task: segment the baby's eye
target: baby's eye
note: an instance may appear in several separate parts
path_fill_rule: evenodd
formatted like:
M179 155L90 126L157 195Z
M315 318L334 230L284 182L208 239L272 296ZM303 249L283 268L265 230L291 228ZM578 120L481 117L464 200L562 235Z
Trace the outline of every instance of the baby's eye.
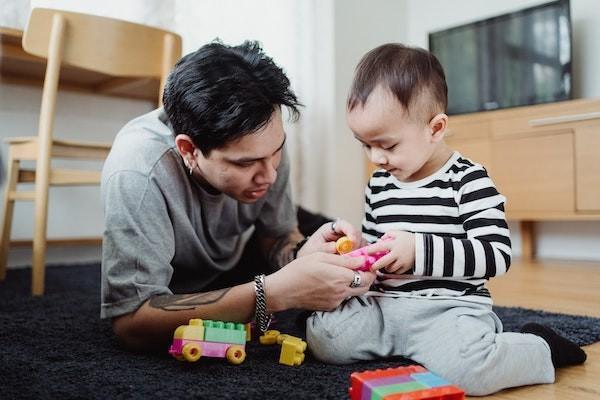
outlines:
M370 149L371 147L371 146L365 143L361 143L362 147L366 149Z
M397 144L393 144L395 145L392 145L388 147L383 147L383 149L387 151L392 150L397 146Z

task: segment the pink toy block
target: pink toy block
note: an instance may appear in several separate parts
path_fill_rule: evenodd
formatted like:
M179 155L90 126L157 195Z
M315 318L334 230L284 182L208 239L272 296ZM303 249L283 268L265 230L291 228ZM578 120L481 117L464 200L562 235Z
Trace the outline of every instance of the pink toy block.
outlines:
M344 254L344 256L357 257L364 257L364 261L363 265L354 270L361 271L370 271L373 264L382 257L389 253L389 251L382 251L369 254L367 250L368 245ZM387 237L384 239L379 239L383 241L393 240L393 237Z
M372 265L379 259L385 255L389 253L389 251L384 251L368 254L366 249L368 246L363 247L348 253L344 254L344 256L357 257L364 257L364 264L355 270L359 271L370 271Z

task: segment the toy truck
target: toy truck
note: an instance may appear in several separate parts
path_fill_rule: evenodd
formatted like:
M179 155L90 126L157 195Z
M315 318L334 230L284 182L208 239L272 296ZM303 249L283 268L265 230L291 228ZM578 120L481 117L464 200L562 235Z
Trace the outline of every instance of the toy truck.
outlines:
M349 390L350 400L360 400L364 399L377 400L459 400L465 399L463 390L450 384L440 377L430 372L421 366L412 365L410 366L375 370L371 371L355 372L351 374L350 379L351 386Z
M202 356L208 357L225 358L232 364L236 365L240 364L245 360L246 356L245 346L246 342L246 328L244 324L231 322L195 319L191 319L188 325L179 326L174 333L172 345L170 346L169 353L175 358L181 361L195 362Z

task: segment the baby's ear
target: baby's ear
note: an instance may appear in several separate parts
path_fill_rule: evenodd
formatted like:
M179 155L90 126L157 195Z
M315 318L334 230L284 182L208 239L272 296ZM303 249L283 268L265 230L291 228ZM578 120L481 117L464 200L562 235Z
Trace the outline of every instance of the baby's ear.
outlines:
M448 117L445 113L441 113L434 116L429 123L429 127L431 132L432 137L432 141L437 142L443 139L445 134L448 122Z

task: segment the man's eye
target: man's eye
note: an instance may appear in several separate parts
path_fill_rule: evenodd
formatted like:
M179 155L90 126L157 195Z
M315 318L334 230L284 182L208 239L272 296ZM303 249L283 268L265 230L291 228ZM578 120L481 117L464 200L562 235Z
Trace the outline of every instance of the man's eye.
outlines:
M247 168L252 166L253 164L253 162L242 162L238 163L233 163L238 167L243 168Z

